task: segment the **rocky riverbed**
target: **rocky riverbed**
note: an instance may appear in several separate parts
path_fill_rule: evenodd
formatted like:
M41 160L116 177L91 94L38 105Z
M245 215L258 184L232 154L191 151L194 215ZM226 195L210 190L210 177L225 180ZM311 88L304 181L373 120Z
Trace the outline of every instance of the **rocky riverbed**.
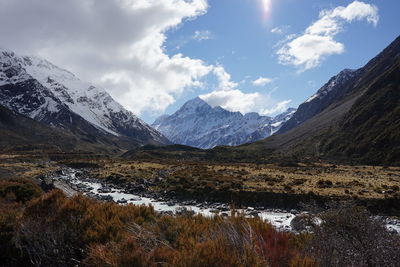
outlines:
M121 204L152 205L157 212L170 215L188 212L210 216L217 214L224 216L229 216L232 212L241 213L249 217L259 217L270 222L276 228L283 231L293 231L293 228L296 216L301 216L301 212L294 210L287 211L276 209L267 209L263 207L243 207L232 210L228 204L224 203L220 203L198 202L194 200L180 201L171 198L165 195L159 194L148 190L148 185L144 179L139 180L138 183L121 186L104 182L90 177L84 170L80 170L69 168L65 168L41 178L42 182L46 186L51 185L64 191L69 197L77 193L81 193L89 197L104 201L115 202ZM389 230L400 233L400 220L380 216L379 219L385 222Z

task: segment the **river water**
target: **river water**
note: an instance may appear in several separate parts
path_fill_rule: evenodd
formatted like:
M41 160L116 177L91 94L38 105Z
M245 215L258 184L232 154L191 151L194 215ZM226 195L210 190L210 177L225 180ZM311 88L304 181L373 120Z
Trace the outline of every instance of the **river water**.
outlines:
M229 206L225 204L209 204L203 203L187 204L187 202L182 203L169 201L169 202L154 199L124 192L122 189L114 188L110 184L106 187L112 192L101 192L105 187L99 182L79 178L76 176L77 170L71 169L64 169L62 174L57 176L57 179L68 184L73 188L85 195L96 198L107 197L115 202L122 204L151 205L157 212L161 212L173 214L180 211L185 210L192 211L197 214L201 214L205 216L213 216L218 213L218 214L228 216L230 212ZM257 216L270 223L277 229L283 231L292 231L291 222L298 212L287 212L280 210L257 210L252 207L248 207L245 209L235 209L235 212L242 213L247 217ZM386 227L390 230L400 233L400 221L386 218Z

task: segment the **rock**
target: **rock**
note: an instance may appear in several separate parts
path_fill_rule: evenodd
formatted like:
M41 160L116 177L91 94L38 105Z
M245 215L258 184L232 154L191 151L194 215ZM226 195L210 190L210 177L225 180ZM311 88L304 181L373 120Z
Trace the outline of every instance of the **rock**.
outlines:
M91 198L95 198L97 195L95 193L91 192L87 193L86 195Z
M124 198L117 200L117 203L122 204L127 203L127 200Z
M175 209L177 215L181 215L192 216L196 213L195 212L186 208L187 207L178 207L177 209L176 207L176 211Z
M104 187L99 188L98 191L100 193L111 193L112 189L108 187L102 186Z
M86 185L81 183L77 184L76 183L76 187L79 189L85 189L86 187Z
M97 195L98 199L104 201L111 202L113 201L113 197L109 195Z
M168 206L172 206L176 205L176 202L172 201L170 201L166 203Z
M146 181L142 178L138 178L140 179L136 179L136 183L140 184L144 185L142 184L145 184Z
M259 212L257 211L253 211L249 212L250 217L251 216L258 217L259 216Z
M293 218L290 224L293 230L298 232L310 230L313 224L313 219L311 215L307 213L302 213Z
M295 215L299 213L297 210L293 209L292 210L291 208L290 213Z
M136 188L136 190L141 191L145 191L148 189L143 185L138 185Z
M221 211L228 211L231 209L229 207L225 206L220 206L217 208Z

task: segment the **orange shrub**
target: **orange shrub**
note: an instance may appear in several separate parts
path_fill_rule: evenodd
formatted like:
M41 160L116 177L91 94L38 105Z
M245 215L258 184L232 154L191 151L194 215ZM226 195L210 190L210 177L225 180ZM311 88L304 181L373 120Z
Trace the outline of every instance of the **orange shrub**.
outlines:
M41 190L39 186L32 182L24 179L13 179L9 180L0 180L0 198L7 198L11 200L14 200L18 202L25 202L37 197L41 194Z
M184 267L205 266L313 266L309 260L301 257L294 242L291 242L292 234L278 232L269 224L259 219L247 219L241 215L225 218L218 216L208 218L198 215L185 214L177 216L160 216L150 207L129 205L123 206L112 203L100 202L83 196L65 197L61 191L55 190L28 203L18 223L15 219L11 224L14 228L13 239L23 255L36 265L57 266L81 265L88 266L180 266Z

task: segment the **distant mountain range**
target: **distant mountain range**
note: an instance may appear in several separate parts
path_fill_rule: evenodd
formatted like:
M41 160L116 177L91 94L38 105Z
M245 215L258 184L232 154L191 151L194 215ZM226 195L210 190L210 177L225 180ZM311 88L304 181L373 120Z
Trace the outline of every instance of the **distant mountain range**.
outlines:
M152 158L163 157L221 162L252 162L263 163L278 162L289 166L298 161L314 162L320 160L337 163L352 164L392 165L400 166L400 37L397 37L392 43L363 67L356 70L345 69L331 79L297 109L275 134L259 141L234 147L219 146L209 150L195 150L181 146L170 146L166 149L159 149L149 146L128 151L124 156L129 158ZM183 112L190 106L182 110L183 114L194 112ZM203 104L206 110L211 109ZM178 121L180 116L174 115ZM163 121L169 117L159 120Z
M225 145L234 146L246 143L254 142L267 137L279 130L283 123L290 119L290 118L295 111L292 107L285 112L273 118L266 116L261 116L256 113L250 113L243 115L239 112L231 112L219 106L212 107L199 97L188 101L177 111L171 115L164 115L155 120L152 126L163 134L174 144L181 144L206 149L221 145Z
M200 98L196 98L189 101L173 114L160 117L153 124L154 129L139 119L116 102L104 91L79 80L71 73L59 68L44 60L32 57L22 57L8 51L0 51L0 147L29 146L40 144L65 150L80 148L85 151L116 151L134 148L124 156L144 156L159 157L167 153L169 157L189 158L225 161L266 162L291 158L298 160L325 160L333 162L400 165L400 36L363 67L356 70L345 69L331 79L295 110L291 109L273 118L252 113L243 115L238 112L231 112L219 107L212 107ZM156 146L169 143L182 144L161 148ZM209 150L194 149L183 145L201 148L214 148ZM156 145L137 148L145 144Z
M36 57L20 56L11 51L4 50L0 52L0 105L17 113L23 115L50 126L65 130L84 141L113 145L125 149L146 144L155 144L160 145L170 143L165 137L123 107L110 96L105 90L95 87L89 83L82 81L69 71L62 69L47 61Z

